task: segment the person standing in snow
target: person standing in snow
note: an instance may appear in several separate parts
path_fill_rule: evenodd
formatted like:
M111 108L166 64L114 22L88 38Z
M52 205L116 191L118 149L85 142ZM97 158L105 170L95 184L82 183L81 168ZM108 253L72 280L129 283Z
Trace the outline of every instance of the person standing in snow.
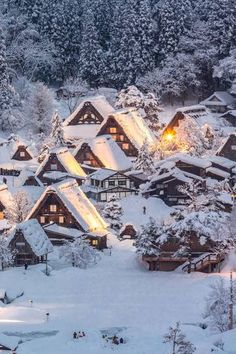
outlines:
M147 207L143 206L143 214L146 215L146 208Z
M24 269L27 270L28 268L28 264L26 262L24 265Z

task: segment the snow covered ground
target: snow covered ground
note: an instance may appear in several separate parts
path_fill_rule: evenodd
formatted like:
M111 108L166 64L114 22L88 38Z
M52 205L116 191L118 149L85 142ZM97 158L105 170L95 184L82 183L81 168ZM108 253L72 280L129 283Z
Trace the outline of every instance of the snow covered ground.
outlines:
M213 274L209 275L197 273L188 275L174 272L149 272L138 262L132 242L128 240L119 242L112 235L108 241L112 247L112 254L104 253L101 260L95 267L84 270L70 267L57 260L54 254L50 262L53 269L49 278L42 271L45 265L33 266L26 271L21 268L11 269L0 273L0 279L1 287L16 293L24 289L24 295L7 305L0 303L0 332L22 339L23 343L18 346L17 354L102 354L115 352L129 354L170 354L170 348L163 341L163 335L167 332L169 325L174 325L176 321L181 321L183 331L197 348L196 354L210 354L214 342L221 337L225 343L225 354L236 354L236 330L220 335L215 335L207 329L203 330L197 324L204 321L201 316L204 308L204 299L209 290L209 285L219 276ZM117 334L125 339L125 344L117 346L105 342L102 338L102 329L112 334ZM80 339L72 339L72 335L75 330L85 331L87 337ZM46 319L46 313L49 313L49 320ZM221 276L229 276L223 272Z

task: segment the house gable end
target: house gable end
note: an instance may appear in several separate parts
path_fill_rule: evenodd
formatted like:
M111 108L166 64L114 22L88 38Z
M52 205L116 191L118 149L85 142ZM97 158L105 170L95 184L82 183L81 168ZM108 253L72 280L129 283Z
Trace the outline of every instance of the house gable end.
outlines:
M90 101L86 101L83 106L77 113L69 123L68 125L72 125L89 124L100 124L103 122L104 118L97 110Z

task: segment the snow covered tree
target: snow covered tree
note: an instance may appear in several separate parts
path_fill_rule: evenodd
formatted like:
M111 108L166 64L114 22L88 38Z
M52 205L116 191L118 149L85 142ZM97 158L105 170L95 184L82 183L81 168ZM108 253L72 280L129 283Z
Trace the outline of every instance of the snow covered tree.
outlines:
M26 193L23 191L18 191L13 195L12 199L7 206L5 210L5 216L8 221L13 224L16 223L20 223L24 221L28 214L32 206L31 205Z
M105 64L105 56L103 52L102 48L99 42L98 32L95 23L95 15L91 6L91 1L87 0L86 4L84 7L84 11L82 19L82 38L80 50L79 67L79 73L82 79L89 83L92 87L97 87L101 79L104 70Z
M154 159L154 154L155 153L151 152L146 140L145 141L143 145L138 152L138 155L135 161L134 162L134 170L142 171L143 173L147 175L153 175L151 174L155 173Z
M5 235L1 235L0 238L0 264L1 270L4 270L4 268L13 264L16 255L16 251L12 251L9 247L8 241L6 236Z
M230 290L224 279L220 278L214 283L210 285L210 292L206 300L205 310L203 316L208 322L210 327L214 330L221 332L227 331L229 327L229 316L230 294ZM233 291L235 295L236 292L236 281L233 284ZM233 299L233 304L236 305L236 298L234 295Z
M217 64L214 68L213 77L218 78L223 86L224 82L229 88L231 85L231 90L233 89L232 85L233 85L236 79L236 49L232 49L230 52L230 55L226 57L219 61L218 66ZM231 93L234 93L234 89L233 92Z
M73 266L85 269L89 266L95 265L99 260L100 256L97 250L90 246L89 242L85 237L81 236L77 238L72 242L67 241L60 249L60 256L62 257L72 264Z
M148 223L145 225L143 225L141 231L138 233L135 245L137 249L136 253L142 256L154 256L156 257L160 255L161 250L161 246L166 240L168 236L166 234L164 225L159 224L152 218L150 218Z
M103 216L107 219L110 224L110 227L115 230L117 231L121 228L122 224L121 220L120 218L123 212L120 204L118 201L118 199L115 194L114 194L110 196L106 204L105 205L103 212Z
M215 147L216 143L215 138L215 133L212 127L208 124L204 124L201 128L204 139L204 146L206 150L211 150Z
M89 89L89 87L87 83L82 80L78 77L70 77L64 82L63 86L63 89L65 89L67 94L65 99L64 96L62 99L65 101L70 112L71 113L76 109L79 103L79 100L88 93Z
M3 130L7 130L14 131L16 124L16 119L13 114L12 108L14 103L15 96L16 96L15 92L13 88L9 83L8 68L6 58L6 50L5 39L2 28L0 26L0 128Z
M33 129L36 133L40 133L44 132L46 135L50 129L50 123L53 111L53 98L50 90L42 83L38 82L35 85L34 89L31 94L29 98L25 103L24 112L25 110L26 119L28 123Z
M169 331L164 337L164 343L169 343L171 346L171 354L192 354L194 353L196 349L191 342L186 340L186 336L182 333L179 322L177 322L175 327L171 327L170 326Z
M139 90L136 86L133 85L121 90L118 94L116 105L117 108L134 108L140 112L140 113L146 121L150 128L154 130L157 135L161 126L159 122L158 113L162 111L158 100L154 93L150 92L144 93Z
M66 143L64 137L64 132L63 130L61 118L59 116L58 112L55 112L55 113L52 118L52 128L50 136L52 146L55 147L61 147L66 146Z

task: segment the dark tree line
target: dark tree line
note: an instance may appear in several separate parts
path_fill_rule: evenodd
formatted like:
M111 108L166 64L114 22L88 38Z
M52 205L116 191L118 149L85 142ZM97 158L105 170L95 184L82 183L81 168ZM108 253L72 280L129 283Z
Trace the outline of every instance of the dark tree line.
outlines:
M119 88L135 83L144 89L151 88L164 98L187 96L190 92L200 95L210 92L214 87L213 70L220 60L230 55L230 51L236 47L236 0L164 0L160 1L156 0L3 0L1 6L1 25L5 33L8 65L11 70L32 80L40 80L50 84L61 83L70 77L79 77L93 87L104 85Z

